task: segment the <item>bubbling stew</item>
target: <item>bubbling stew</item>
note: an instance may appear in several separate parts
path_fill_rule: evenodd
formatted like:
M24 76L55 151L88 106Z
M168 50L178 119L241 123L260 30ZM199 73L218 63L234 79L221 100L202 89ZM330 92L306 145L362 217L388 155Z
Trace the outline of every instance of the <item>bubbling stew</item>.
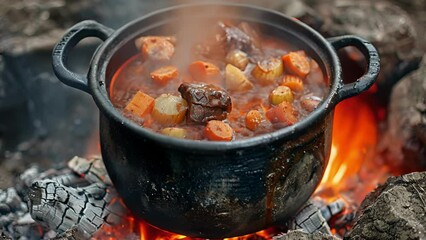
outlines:
M216 28L204 40L192 43L190 47L182 47L179 37L155 35L138 37L135 41L135 46L139 51L116 71L109 87L111 102L126 117L132 120L144 128L173 137L197 140L222 141L229 141L247 138L271 132L295 124L313 111L328 93L328 81L315 60L304 51L278 38L269 36L258 29L256 25L243 22L223 22L216 22Z

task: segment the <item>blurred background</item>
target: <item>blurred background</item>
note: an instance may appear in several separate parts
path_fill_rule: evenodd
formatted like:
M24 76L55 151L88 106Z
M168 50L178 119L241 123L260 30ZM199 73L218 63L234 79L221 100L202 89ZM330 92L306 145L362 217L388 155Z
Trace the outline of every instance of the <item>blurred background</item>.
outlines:
M96 106L89 95L63 85L53 74L51 66L51 51L54 45L69 27L85 19L94 19L105 25L116 29L128 22L160 8L190 2L159 0L146 1L126 0L88 0L84 1L66 0L0 0L0 188L6 188L12 185L13 177L35 163L45 168L62 166L67 160L76 155L84 156L97 150L91 145L97 143L98 114ZM275 0L236 1L234 2L254 4L273 9L301 19L326 36L353 34L364 37L373 42L379 49L385 64L378 85L382 90L384 102L387 102L392 86L408 73L417 68L425 51L426 1L420 0L405 1L401 0L365 1ZM86 39L78 45L70 59L72 69L81 73L86 73L93 51L100 42L94 39Z

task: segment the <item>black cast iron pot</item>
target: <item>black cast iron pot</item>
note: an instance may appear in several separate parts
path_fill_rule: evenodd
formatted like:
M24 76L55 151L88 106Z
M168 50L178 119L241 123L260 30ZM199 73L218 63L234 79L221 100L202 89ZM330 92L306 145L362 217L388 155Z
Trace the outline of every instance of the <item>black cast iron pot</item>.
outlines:
M376 79L379 69L379 59L377 51L369 42L354 36L345 36L326 39L305 24L276 12L256 7L241 5L196 4L174 7L155 12L131 22L115 31L94 21L84 21L72 27L53 49L53 68L58 78L66 84L91 94L100 110L100 135L102 155L109 174L121 197L135 216L163 229L193 237L218 238L242 235L260 230L288 219L308 200L320 181L327 165L331 145L333 110L336 104L369 88ZM201 19L217 17L259 23L265 32L293 43L300 49L306 50L318 63L330 81L329 94L316 110L295 125L267 134L248 139L229 142L214 142L174 139L143 128L122 116L111 104L107 90L114 73L124 62L138 52L133 43L137 36L155 34L170 35L162 30L164 26L190 18L191 23ZM87 77L71 72L66 65L68 53L78 42L87 37L98 37L104 41L93 56ZM358 81L344 85L341 78L341 66L335 50L352 45L364 54L368 64L367 72ZM175 14L182 11L189 13L183 15Z

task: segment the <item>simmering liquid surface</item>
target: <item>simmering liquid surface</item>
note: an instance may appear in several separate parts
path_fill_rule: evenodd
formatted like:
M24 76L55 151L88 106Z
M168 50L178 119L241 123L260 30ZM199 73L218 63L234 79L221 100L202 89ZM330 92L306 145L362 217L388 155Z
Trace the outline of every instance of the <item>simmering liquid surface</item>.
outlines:
M225 141L247 138L277 130L296 123L307 116L328 94L327 81L317 63L301 49L297 49L282 40L261 34L256 27L245 23L219 23L211 35L205 37L204 41L192 43L189 47L181 47L180 39L172 36L142 36L134 42L140 51L123 64L115 74L110 86L110 97L113 104L123 115L145 128L174 137L198 140ZM190 94L201 94L203 99L196 97Z

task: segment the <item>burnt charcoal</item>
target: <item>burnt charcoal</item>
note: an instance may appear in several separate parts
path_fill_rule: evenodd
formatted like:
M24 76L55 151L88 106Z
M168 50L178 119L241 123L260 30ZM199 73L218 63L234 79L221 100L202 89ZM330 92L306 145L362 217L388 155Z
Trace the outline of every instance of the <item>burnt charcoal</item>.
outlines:
M28 213L16 221L8 227L9 232L11 232L11 237L14 239L23 239L36 240L41 239L47 235L43 234L48 230L43 227L39 224L34 221Z
M320 209L313 203L310 200L297 214L291 222L289 229L301 229L304 231L309 233L320 232L328 234L332 234L326 220L321 213Z
M120 202L113 200L118 196L114 189L99 183L93 184L83 188L78 188L68 187L51 180L38 180L33 183L29 197L29 203L31 216L39 223L59 233L62 233L74 227L82 236L89 237L95 233L105 224L114 225L119 224L127 212ZM112 222L104 222L107 218ZM118 222L112 221L117 220Z
M332 234L328 223L329 220L344 210L345 204L341 198L337 200L328 204L322 202L315 198L313 198L306 203L303 207L293 218L288 225L290 230L295 230L300 229L308 233L312 233L319 232L324 233L330 235Z
M10 188L3 190L0 189L0 229L8 226L21 217L27 212L27 207L25 203L21 199L17 192L14 188Z
M112 183L107 172L102 159L98 156L88 160L84 158L81 158L76 156L68 162L68 167L74 171L74 172L82 177L90 183L97 183L95 182L103 183L108 185L112 185Z
M6 233L4 233L1 229L0 232L0 240L12 240L12 238L11 237L6 235Z
M417 68L422 56L422 52L419 48L423 37L418 37L417 30L414 23L407 12L396 5L388 1L371 1L367 0L357 1L349 1L334 0L330 1L317 1L317 7L318 12L324 19L324 23L319 30L328 36L337 36L347 34L353 34L365 38L373 43L378 49L381 59L381 70L378 79L378 86L383 98L387 99L392 86L404 76ZM362 56L352 60L358 61L360 66L364 65ZM358 72L364 72L361 66ZM355 54L348 54L353 56Z
M86 239L84 235L83 235L75 228L71 228L64 232L55 236L52 240L82 240Z
M387 122L387 126L380 149L386 154L389 163L406 173L420 169L426 170L426 79L426 59L424 59L421 65L420 69L401 80L395 87L392 92L389 105L389 110Z
M182 96L188 103L188 107L187 118L188 122L199 123L203 123L207 122L211 120L225 120L232 107L231 98L227 92L219 87L209 84L198 84L182 83L178 89Z
M417 172L397 177L391 177L381 186L367 196L358 210L355 224L346 239L425 239L426 217L425 211L426 205L426 172Z
M308 233L301 230L293 230L283 234L273 237L273 240L339 240L339 238L335 237L335 236L319 232L312 233Z

